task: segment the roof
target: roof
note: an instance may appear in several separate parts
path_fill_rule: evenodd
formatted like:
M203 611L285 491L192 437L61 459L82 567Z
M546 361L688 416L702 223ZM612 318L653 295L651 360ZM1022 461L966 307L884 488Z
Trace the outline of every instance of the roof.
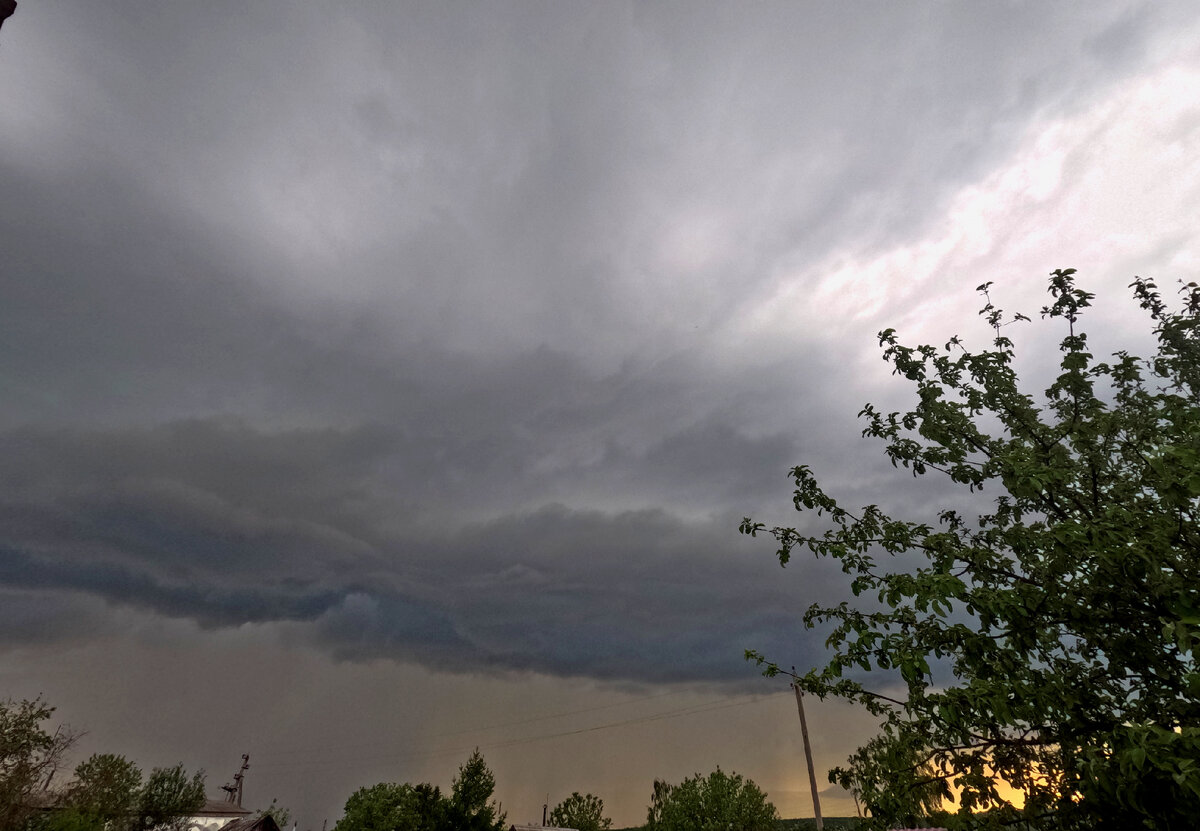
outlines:
M251 814L250 810L224 800L212 799L206 799L202 806L189 816L215 816L242 817Z
M278 824L270 815L265 814L260 816L235 819L221 827L220 831L280 831Z
M576 831L575 829L563 828L550 826L536 825L521 825L511 825L509 831Z

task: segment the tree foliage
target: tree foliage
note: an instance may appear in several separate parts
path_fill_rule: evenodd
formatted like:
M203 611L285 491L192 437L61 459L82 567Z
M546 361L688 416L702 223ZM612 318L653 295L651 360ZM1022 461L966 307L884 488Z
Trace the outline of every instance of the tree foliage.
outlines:
M54 708L39 699L0 702L0 829L18 828L29 815L40 793L45 793L64 757L77 736L68 728L60 727L51 732L43 724L53 716Z
M64 797L65 807L85 818L92 818L99 827L128 825L131 818L137 815L141 796L142 773L137 765L116 754L94 754L76 767L73 780L68 787Z
M381 783L370 787L360 788L347 800L342 818L335 827L335 831L437 831L445 827L446 801L437 787L425 784L418 785L387 783Z
M584 795L574 792L562 801L550 812L549 820L552 826L575 829L579 831L607 831L612 825L612 820L604 816L603 800L589 793Z
M189 777L181 763L172 767L154 769L143 785L138 795L138 810L131 831L183 831L188 817L201 807L205 801L204 772L200 771Z
M51 733L42 725L54 714L54 708L37 699L0 702L0 829L29 829L33 831L181 831L186 821L205 801L203 771L189 776L181 765L155 770L143 783L141 771L135 764L116 754L95 754L76 766L72 780L64 786L52 787L54 776L77 735L63 726Z
M775 808L754 782L735 773L727 774L718 769L706 777L697 774L674 786L660 780L655 781L645 831L773 831L778 816Z
M292 812L287 808L278 804L277 798L273 798L268 808L257 811L257 817L270 816L282 830L293 824Z
M465 763L459 767L458 774L454 780L448 808L455 828L473 831L503 831L505 817L498 810L492 799L495 787L495 777L477 748Z
M503 831L505 818L492 801L495 784L494 776L477 749L459 769L449 797L443 795L438 787L427 784L409 784L383 783L359 789L347 800L342 818L335 827L335 831Z
M1157 350L1147 359L1119 351L1108 361L1096 361L1078 321L1094 297L1076 285L1073 268L1052 273L1043 317L1062 326L1058 375L1037 398L1018 384L1013 343L1002 331L1008 322L983 287L985 317L996 333L991 349L968 353L956 337L943 347L902 345L891 328L879 334L885 360L916 388L916 405L909 412L884 414L866 405L864 435L885 440L890 461L917 476L936 474L990 500L974 521L947 507L936 524L892 518L872 504L852 513L823 491L808 466L793 468L796 508L827 518L830 528L815 535L784 527L772 528L782 565L799 549L839 561L859 602L809 608L806 625L829 627L830 662L795 678L803 691L855 700L882 719L881 735L830 777L855 790L880 826L930 812L929 795L957 790L957 824L966 826L1020 822L1036 828L1192 828L1200 811L1200 677L1196 656L1200 624L1200 286L1184 285L1181 309L1172 312L1151 280L1137 279L1130 287L1153 325ZM872 671L901 686L895 695L865 688L861 678ZM888 567L888 559L906 552L919 558L917 568ZM1023 807L1006 797L997 776L1025 793ZM747 518L741 530L752 535L768 530ZM778 666L751 651L772 675Z

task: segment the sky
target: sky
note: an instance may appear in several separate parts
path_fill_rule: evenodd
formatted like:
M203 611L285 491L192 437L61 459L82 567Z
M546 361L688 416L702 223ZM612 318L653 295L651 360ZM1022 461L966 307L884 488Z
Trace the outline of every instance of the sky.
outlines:
M248 752L247 806L288 805L304 830L333 824L353 789L385 780L448 784L474 747L490 762L510 821L528 821L575 790L600 795L618 826L642 823L654 780L732 769L761 784L785 817L812 815L794 697L742 659L748 647L800 669L821 663L824 637L800 624L803 609L847 594L837 566L798 559L781 571L769 541L737 534L740 517L818 530L818 521L792 513L788 469L806 463L845 505L876 503L909 518L931 519L953 492L893 470L854 417L865 402L904 408L908 391L881 360L876 332L894 326L904 342L989 344L976 287L991 280L994 302L1036 320L1013 331L1028 378L1049 377L1058 330L1037 320L1050 270L1074 266L1097 300L1087 319L1098 352L1147 344L1149 326L1125 287L1138 274L1168 288L1200 269L1200 9L1192 2L549 3L22 0L0 38L0 699L43 695L83 736L76 753L119 752L143 764L205 768L213 797ZM808 702L817 767L833 767L873 734L869 718L842 703ZM826 789L824 814L852 814L846 794Z

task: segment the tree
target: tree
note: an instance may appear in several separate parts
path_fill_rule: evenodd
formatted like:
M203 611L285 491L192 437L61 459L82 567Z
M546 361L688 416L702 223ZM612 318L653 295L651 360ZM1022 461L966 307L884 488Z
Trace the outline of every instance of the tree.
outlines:
M505 815L499 814L492 798L495 786L494 776L477 748L468 760L461 766L453 783L450 806L455 828L503 831Z
M104 820L92 814L84 812L67 804L53 810L29 817L23 827L27 831L109 831Z
M928 749L925 744L914 745L906 741L910 736L895 742L881 736L875 738L851 755L848 768L838 770L833 780L854 795L857 804L867 803L875 818L888 818L888 825L921 826L945 822L946 816L943 806L953 795L945 779L939 777L927 758Z
M410 786L391 783L380 783L373 786L359 788L347 800L343 809L343 817L335 824L335 831L385 831L401 828L400 820L401 808L405 801Z
M477 749L460 768L449 797L444 797L437 786L385 783L359 789L347 800L342 818L335 827L335 831L501 831L504 827L504 814L498 814L491 800L494 789L494 777Z
M122 756L111 754L95 754L76 767L74 778L59 798L57 807L41 816L28 831L182 831L188 818L196 812L204 802L204 772L199 772L189 777L182 765L157 769L143 782L140 769Z
M444 826L446 801L437 787L424 784L415 786L408 784L381 783L374 786L358 789L347 801L342 818L335 827L335 831L436 831Z
M0 829L18 828L30 813L39 792L45 793L64 756L77 737L70 729L60 726L52 733L47 731L43 725L54 713L54 709L39 699L0 702Z
M992 349L968 353L956 337L942 348L902 346L891 328L879 334L885 360L917 389L913 410L885 415L866 405L864 435L884 439L889 459L918 476L937 474L972 493L994 494L973 523L951 506L940 511L937 524L891 518L873 504L851 513L823 491L807 466L793 468L796 509L827 517L829 529L815 535L784 526L771 529L782 565L799 549L839 561L860 604L813 605L804 616L807 626L829 626L830 661L794 679L805 692L857 701L882 720L880 736L830 775L860 794L878 827L907 819L896 811L929 810L928 787L958 789L957 824L971 826L1025 821L1030 828L1191 828L1200 814L1200 680L1196 652L1200 627L1200 286L1186 284L1180 311L1170 311L1153 282L1139 278L1130 284L1158 339L1155 353L1147 360L1120 351L1108 362L1096 361L1077 323L1094 296L1076 286L1073 269L1053 271L1043 317L1064 326L1058 375L1039 399L1021 388L1014 366L1015 349L1002 330L1011 321L992 305L985 283L983 314L995 332ZM869 672L900 686L897 694L863 686ZM1025 793L1023 807L1005 796L998 779ZM753 536L767 528L746 518L740 530ZM769 675L780 668L752 650Z
M189 778L182 766L154 770L143 785L141 771L135 764L115 754L94 754L75 768L74 777L65 787L51 789L53 778L78 735L62 725L51 734L42 725L55 711L40 699L0 702L0 829L27 829L31 831L181 831L186 820L204 803L204 776L202 771Z
M121 827L127 826L131 817L136 815L142 783L142 773L135 764L118 755L110 754L94 754L76 767L73 780L67 788L64 800L66 808L80 815L80 819L69 822L84 822L86 818L93 818L99 828L120 823ZM69 824L64 816L61 822Z
M550 822L553 826L576 829L576 831L607 831L612 825L612 820L603 815L603 800L591 794L581 795L577 792L573 793L557 805L550 813Z
M773 831L778 816L775 808L755 783L736 774L727 774L718 769L705 778L698 774L674 786L656 779L645 831Z
M269 807L258 812L257 817L270 816L282 830L292 824L292 815L288 808L278 805L277 798L273 798Z
M181 763L169 768L155 768L147 779L138 796L137 815L133 824L133 831L183 831L188 817L201 807L205 800L205 776L201 770L189 778Z

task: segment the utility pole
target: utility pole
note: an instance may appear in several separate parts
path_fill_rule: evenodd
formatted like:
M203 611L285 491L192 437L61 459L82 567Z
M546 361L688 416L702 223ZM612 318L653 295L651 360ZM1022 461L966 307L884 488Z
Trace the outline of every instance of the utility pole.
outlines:
M792 687L796 696L804 749L810 783L816 826L817 831L823 831L823 821L821 813L817 784L806 720L802 700L802 693L798 684L793 680Z
M249 754L243 754L241 767L238 772L234 775L234 784L226 784L221 786L228 794L226 801L241 807L242 801L243 781L245 772L249 767Z

